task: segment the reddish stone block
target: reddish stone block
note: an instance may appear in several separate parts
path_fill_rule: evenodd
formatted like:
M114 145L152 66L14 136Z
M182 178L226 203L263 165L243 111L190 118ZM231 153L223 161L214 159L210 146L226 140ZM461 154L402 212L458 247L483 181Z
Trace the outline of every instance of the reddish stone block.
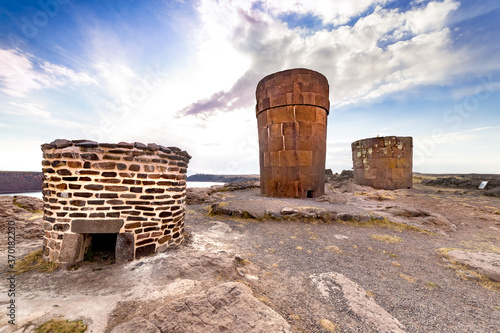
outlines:
M280 159L280 166L284 167L299 166L298 162L297 157L296 151L282 151L279 153Z
M276 124L271 124L271 125L267 127L267 130L269 137L280 137L283 135L282 132L282 126L284 125L283 123L280 123ZM264 137L267 137L267 133L262 133L263 138ZM259 137L260 135L260 128L259 130ZM285 123L285 124L289 124L290 123Z
M282 136L278 137L270 137L269 140L269 149L271 152L276 151L280 151L284 150L284 141Z
M293 122L294 120L294 112L293 107L291 107L284 106L268 110L267 115L268 113L268 125L273 124L279 124L287 122Z
M297 122L316 122L316 107L307 105L296 105L295 108L295 118Z
M313 123L309 122L299 122L298 124L299 130L298 134L300 135L298 136L309 136L313 134Z

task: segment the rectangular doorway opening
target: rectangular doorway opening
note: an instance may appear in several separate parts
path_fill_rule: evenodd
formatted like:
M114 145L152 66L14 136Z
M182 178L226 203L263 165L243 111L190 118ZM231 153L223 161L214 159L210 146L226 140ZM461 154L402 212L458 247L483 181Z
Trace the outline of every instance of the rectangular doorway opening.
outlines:
M314 198L314 191L312 190L308 190L306 196L308 198Z
M85 256L84 260L93 261L115 261L115 257L117 237L118 233L98 233L96 234L89 234L90 238L90 244L87 248L85 252Z

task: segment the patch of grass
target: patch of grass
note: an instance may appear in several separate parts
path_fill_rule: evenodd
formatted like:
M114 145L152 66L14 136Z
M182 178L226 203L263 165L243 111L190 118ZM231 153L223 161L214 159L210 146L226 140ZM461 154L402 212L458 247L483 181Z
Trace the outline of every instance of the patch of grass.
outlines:
M320 323L321 326L329 332L335 332L337 331L337 327L334 323L327 319L321 319L319 323Z
M333 253L341 254L343 253L341 249L339 247L332 245L328 246L326 246L325 249L326 250L330 252L335 252Z
M40 326L36 328L36 333L82 333L86 331L87 327L82 320L74 321L70 321L62 319L52 319L46 322Z
M240 257L238 256L236 256L235 259L237 263L241 266L244 266L251 265L251 261L248 260Z
M432 282L426 282L425 287L426 285L426 288L433 290L438 288L438 285Z
M397 236L387 235L374 234L369 237L371 238L380 241L388 243L397 243L402 241L402 239L401 238Z
M399 277L400 277L410 283L414 283L418 280L417 279L408 275L401 273L400 272Z
M42 249L36 250L31 252L16 262L14 269L15 274L20 274L28 272L34 270L41 272L51 272L57 269L58 265L55 263L47 262L42 259Z
M84 255L84 261L87 261L92 262L94 259L94 254L91 246L90 246L86 248Z
M270 306L272 304L270 298L264 295L260 295L262 296L256 296L256 297L258 300L266 305Z

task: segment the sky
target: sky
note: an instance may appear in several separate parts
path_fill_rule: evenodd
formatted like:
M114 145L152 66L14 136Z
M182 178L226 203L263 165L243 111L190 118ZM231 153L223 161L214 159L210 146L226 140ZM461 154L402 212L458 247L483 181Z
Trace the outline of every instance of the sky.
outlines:
M500 0L417 0L405 1L383 0L148 0L84 0L0 1L0 170L21 171L40 171L42 157L40 145L58 139L88 139L100 142L138 142L177 146L193 155L188 173L259 174L255 91L258 81L268 74L291 68L308 68L324 74L329 81L331 106L328 122L326 167L336 172L352 168L350 144L355 140L379 136L412 136L414 144L414 171L432 173L500 173L500 41Z

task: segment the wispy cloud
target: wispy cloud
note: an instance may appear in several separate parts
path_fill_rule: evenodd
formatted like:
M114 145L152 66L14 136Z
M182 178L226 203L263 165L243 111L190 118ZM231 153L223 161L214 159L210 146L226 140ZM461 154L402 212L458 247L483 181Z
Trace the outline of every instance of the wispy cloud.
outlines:
M50 112L46 111L42 105L27 102L23 103L17 102L10 102L11 108L3 111L3 113L16 115L17 116L27 116L38 117L47 119L50 118L51 114Z
M19 98L24 97L33 90L37 90L54 88L66 85L94 85L98 84L97 80L87 73L83 72L76 72L63 66L52 64L46 61L42 61L38 58L30 54L17 50L6 50L0 49L0 91L8 95Z

